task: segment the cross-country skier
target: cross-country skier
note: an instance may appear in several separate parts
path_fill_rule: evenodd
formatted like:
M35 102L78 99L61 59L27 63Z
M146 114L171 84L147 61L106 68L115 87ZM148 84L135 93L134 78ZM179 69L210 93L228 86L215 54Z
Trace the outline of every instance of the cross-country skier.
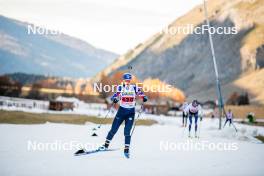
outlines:
M185 113L185 109L188 105L188 102L184 102L181 107L180 109L182 110L182 126L185 127L187 126L187 123L188 113Z
M202 115L201 106L199 105L197 100L193 100L192 103L189 104L185 109L186 110L184 110L187 115L188 112L189 116L189 137L191 137L191 130L192 122L192 118L194 115L195 129L195 137L197 137L198 122L199 112L200 114L200 122L202 119Z
M229 122L229 126L231 126L233 117L233 114L230 108L226 114L226 120L223 127L226 127L224 126L228 123L226 122Z
M119 104L120 106L115 117L110 130L106 138L106 140L103 146L98 149L103 150L104 150L108 148L111 141L118 130L123 121L124 123L125 121L125 126L124 131L125 141L124 154L126 158L129 158L129 149L131 138L130 132L134 123L135 109L136 101L136 97L141 97L144 103L145 102L149 99L145 96L141 89L137 86L130 83L133 76L129 73L125 73L124 75L123 73L123 81L122 85L117 86L117 91L111 98L114 104L115 103L121 102Z

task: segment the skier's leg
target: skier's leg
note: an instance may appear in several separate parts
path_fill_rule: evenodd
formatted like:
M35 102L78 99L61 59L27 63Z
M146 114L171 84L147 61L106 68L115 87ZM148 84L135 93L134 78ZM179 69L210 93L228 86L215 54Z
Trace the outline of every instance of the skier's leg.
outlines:
M183 111L182 116L182 123L183 125L181 126L184 126L185 118L185 113Z
M188 114L186 114L185 119L185 128L187 126L188 120Z
M230 118L228 121L229 121L229 127L230 127L232 122Z
M190 135L192 122L192 115L193 114L189 113L189 137Z
M129 153L129 149L131 140L131 130L133 126L134 122L134 118L135 114L131 114L133 115L127 116L129 117L125 119L125 124L124 131L125 141L124 154L126 158L129 158L130 157Z
M125 147L129 147L131 139L131 135L130 135L132 127L133 127L134 121L134 115L132 115L127 118L125 120L124 134L125 138Z
M192 119L192 115L190 113L189 118L189 133L191 131Z
M118 130L123 121L123 118L116 116L112 124L111 130L109 131L107 136L106 139L104 146L107 148L108 148L110 142Z
M184 127L186 127L187 126L188 114L185 114L184 119Z
M194 115L195 119L195 134L197 132L198 124L197 125L198 119L198 113L197 113Z

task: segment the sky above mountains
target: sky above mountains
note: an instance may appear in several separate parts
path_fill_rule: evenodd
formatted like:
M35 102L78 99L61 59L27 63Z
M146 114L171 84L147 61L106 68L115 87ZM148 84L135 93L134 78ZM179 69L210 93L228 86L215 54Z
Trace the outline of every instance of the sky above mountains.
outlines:
M88 42L97 47L121 54L134 47L139 43L142 42L155 33L161 30L178 17L189 11L195 6L203 2L202 0L154 0L156 1L147 0L72 0L0 0L0 14L9 17L38 25L49 29L58 30L69 35L79 38Z

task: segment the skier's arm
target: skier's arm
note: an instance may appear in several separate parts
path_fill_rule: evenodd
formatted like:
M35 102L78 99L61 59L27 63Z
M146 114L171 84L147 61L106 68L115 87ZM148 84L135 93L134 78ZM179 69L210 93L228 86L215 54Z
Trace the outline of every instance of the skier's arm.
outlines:
M142 98L143 102L145 102L149 99L148 98L144 93L141 88L140 88L136 86L135 87L135 91L137 96L141 98Z
M186 106L183 104L182 105L180 108L180 110L184 112L184 110Z
M122 90L122 88L123 87L119 86L117 87L117 91L112 95L111 100L113 103L117 103L119 100L119 96Z
M183 111L184 111L185 114L188 114L189 112L189 106L191 105L186 105L186 106Z

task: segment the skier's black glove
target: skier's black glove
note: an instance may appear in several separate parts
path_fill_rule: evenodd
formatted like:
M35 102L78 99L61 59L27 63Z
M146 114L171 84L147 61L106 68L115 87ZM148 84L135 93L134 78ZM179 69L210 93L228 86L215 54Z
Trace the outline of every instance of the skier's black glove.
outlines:
M148 97L146 96L143 97L143 102L147 102L148 101Z
M114 98L112 99L113 103L116 103L114 104L118 103L118 99L117 98Z
M202 119L204 118L200 117L200 121L202 121Z

